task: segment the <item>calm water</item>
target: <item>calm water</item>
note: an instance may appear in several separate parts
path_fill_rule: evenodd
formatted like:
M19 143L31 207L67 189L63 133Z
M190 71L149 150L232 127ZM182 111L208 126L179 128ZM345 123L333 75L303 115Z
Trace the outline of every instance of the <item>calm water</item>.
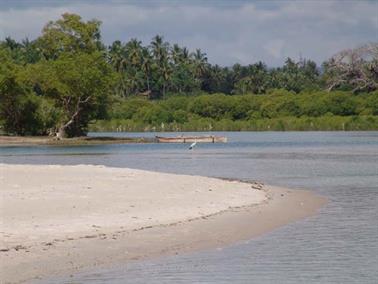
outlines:
M259 238L221 249L156 259L119 266L107 270L83 272L63 279L50 279L41 283L231 283L378 283L378 132L267 132L261 133L246 132L242 133L218 133L229 137L230 142L226 144L201 144L193 151L187 150L187 144L137 144L63 147L12 147L0 148L0 163L74 164L100 164L119 167L128 167L169 172L264 181L271 184L297 188L306 188L328 197L330 201L318 215L278 229ZM122 134L113 133L110 135L146 136L155 134Z

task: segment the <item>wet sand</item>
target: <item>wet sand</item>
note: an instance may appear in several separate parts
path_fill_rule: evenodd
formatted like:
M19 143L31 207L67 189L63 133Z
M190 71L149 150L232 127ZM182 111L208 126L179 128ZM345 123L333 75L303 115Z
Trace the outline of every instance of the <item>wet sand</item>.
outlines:
M46 136L8 136L0 135L0 147L19 146L36 146L40 145L49 146L64 146L87 145L116 144L139 143L155 143L156 139L152 138L142 137L91 137L87 136L79 137L72 138L56 139L56 137Z
M72 273L79 270L110 266L128 261L169 254L174 254L203 249L222 247L234 242L249 239L296 220L312 215L326 202L325 198L317 196L309 191L294 190L269 186L258 183L248 183L203 177L160 173L138 170L85 165L73 166L0 165L0 190L1 194L0 207L0 256L1 280L5 283L25 282L32 279Z

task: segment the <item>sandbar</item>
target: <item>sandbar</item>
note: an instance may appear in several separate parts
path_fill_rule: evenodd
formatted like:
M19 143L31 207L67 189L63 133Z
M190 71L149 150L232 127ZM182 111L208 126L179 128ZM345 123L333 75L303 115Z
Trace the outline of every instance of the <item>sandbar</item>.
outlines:
M0 270L2 283L21 283L36 279L50 277L54 275L65 275L86 269L105 267L130 261L165 255L178 254L197 250L223 247L238 241L247 240L299 219L315 214L321 206L326 203L326 199L307 190L296 190L266 185L260 182L246 182L206 177L152 172L142 170L89 165L16 165L0 164Z

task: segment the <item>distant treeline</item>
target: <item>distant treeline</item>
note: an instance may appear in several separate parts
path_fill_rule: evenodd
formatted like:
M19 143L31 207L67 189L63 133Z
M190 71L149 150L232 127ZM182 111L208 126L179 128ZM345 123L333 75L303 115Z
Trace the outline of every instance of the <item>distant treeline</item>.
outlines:
M107 46L101 41L100 22L96 20L83 21L79 15L63 14L59 20L50 22L43 28L41 36L36 39L18 42L9 37L0 42L0 126L4 133L22 135L57 135L61 137L85 135L91 122L92 129L110 129L139 130L147 129L168 130L206 130L327 129L376 129L378 74L378 43L370 43L355 49L341 51L318 67L314 61L303 59L298 61L288 58L282 67L269 68L262 62L246 65L236 64L230 67L209 64L205 53L198 49L193 52L184 47L164 41L163 36L156 35L149 45L144 45L136 38L124 43L118 40Z

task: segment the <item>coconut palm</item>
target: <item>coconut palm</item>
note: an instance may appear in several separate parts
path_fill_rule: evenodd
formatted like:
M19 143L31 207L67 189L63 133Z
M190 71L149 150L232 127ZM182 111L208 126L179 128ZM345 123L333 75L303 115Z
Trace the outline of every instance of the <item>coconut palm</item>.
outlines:
M128 58L128 62L129 61L131 65L136 66L140 66L142 59L142 48L141 41L139 41L136 39L131 39L126 45L125 47Z
M150 75L152 68L152 58L150 53L148 49L147 48L143 48L142 51L142 56L141 69L142 71L145 75L147 87L147 90L150 91Z
M119 40L113 42L111 46L109 48L109 61L113 67L115 71L119 72L117 73L122 73L125 69L127 65L127 59L126 55L125 50L122 44Z
M171 69L168 54L169 56L169 44L163 41L163 37L156 35L153 39L150 46L152 55L153 55L153 60L156 66L157 71L157 75L158 89L162 89L162 93L163 97L164 97L167 90L171 72Z
M195 74L197 78L201 78L206 71L208 67L207 56L206 58L206 53L201 53L203 52L199 49L195 49L197 50L195 52L191 54L194 62L195 70Z

